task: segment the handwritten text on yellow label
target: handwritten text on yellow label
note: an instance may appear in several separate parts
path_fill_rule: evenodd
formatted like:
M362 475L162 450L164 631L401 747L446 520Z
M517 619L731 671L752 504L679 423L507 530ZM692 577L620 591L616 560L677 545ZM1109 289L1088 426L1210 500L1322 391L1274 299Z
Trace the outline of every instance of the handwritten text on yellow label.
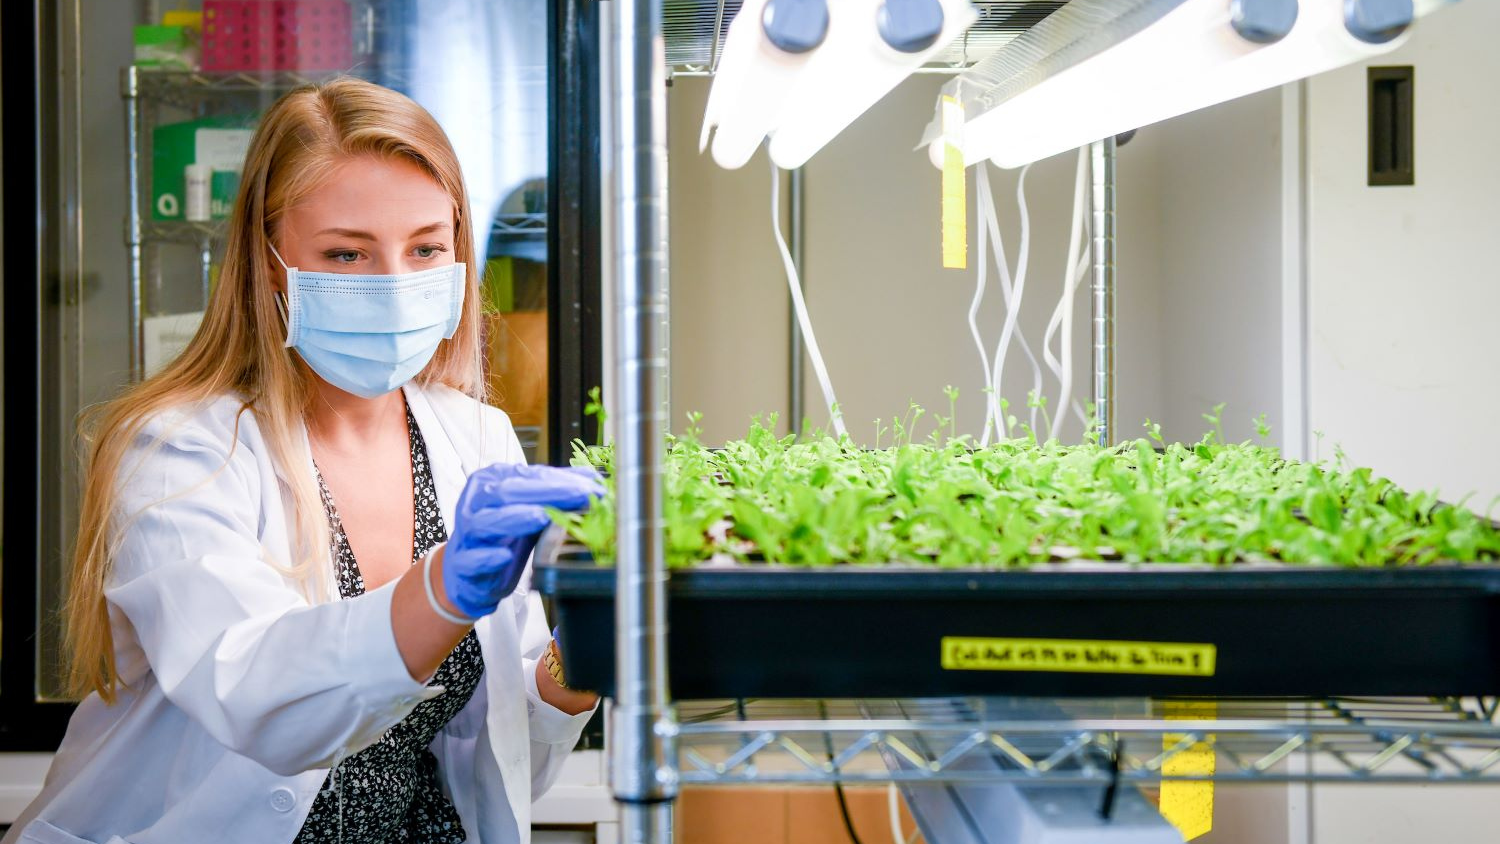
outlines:
M948 670L1064 672L1189 676L1212 677L1215 672L1216 648L1213 644L1099 640L944 637L941 644L941 666Z

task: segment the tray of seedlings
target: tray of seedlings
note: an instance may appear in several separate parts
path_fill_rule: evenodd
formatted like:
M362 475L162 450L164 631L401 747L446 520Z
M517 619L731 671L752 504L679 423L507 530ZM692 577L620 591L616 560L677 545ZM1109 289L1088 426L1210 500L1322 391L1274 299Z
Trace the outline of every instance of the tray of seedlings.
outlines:
M1445 506L1431 493L1411 492L1343 460L1298 463L1261 444L1227 443L1218 431L1193 444L1166 444L1152 427L1151 437L1111 447L1009 439L981 449L961 437L862 450L845 439L780 437L757 423L745 438L710 450L690 434L669 443L665 481L670 690L677 699L753 697L941 697L973 695L1170 696L1484 695L1500 693L1500 527L1463 506ZM614 508L608 496L585 514L557 514L536 555L535 584L552 603L570 683L611 693L614 681ZM579 447L576 459L609 473L612 455L608 447Z

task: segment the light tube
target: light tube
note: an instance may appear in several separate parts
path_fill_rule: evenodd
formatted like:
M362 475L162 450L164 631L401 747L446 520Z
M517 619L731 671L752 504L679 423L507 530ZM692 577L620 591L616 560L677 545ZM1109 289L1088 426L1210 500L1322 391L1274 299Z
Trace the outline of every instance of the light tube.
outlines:
M700 153L709 145L710 130L713 130L712 153L715 162L727 169L738 169L748 162L767 135L777 126L789 93L808 64L812 53L791 53L776 47L765 34L762 19L768 0L746 0L730 24L707 104L700 142Z
M1013 168L1126 131L1385 53L1401 45L1405 36L1377 45L1356 39L1345 27L1342 0L1301 0L1297 20L1285 38L1270 44L1255 44L1236 33L1230 21L1229 4L1221 0L1187 0L1138 33L986 110L981 99L966 99L965 163L988 159L1003 167ZM1415 4L1418 16L1447 3L1429 1Z
M886 43L879 30L878 17L883 0L833 0L829 3L830 25L826 42L812 53L808 65L798 80L771 136L770 151L773 162L784 169L794 169L801 166L896 85L967 30L978 17L968 0L938 0L944 17L941 32L933 45L917 52L900 52Z

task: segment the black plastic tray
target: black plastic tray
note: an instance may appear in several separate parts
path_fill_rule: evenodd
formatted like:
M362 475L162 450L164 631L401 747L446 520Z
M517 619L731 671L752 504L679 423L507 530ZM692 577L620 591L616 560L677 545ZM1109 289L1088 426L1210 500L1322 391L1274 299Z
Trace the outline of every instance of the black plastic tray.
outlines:
M673 571L668 586L669 684L676 699L755 697L930 697L976 695L1117 696L1444 696L1500 693L1500 565L1367 569L1279 565L1195 566L1086 563L1000 571L886 567L795 568L750 564ZM614 570L586 560L547 560L539 553L535 585L552 602L569 683L610 693L614 687ZM976 655L974 639L989 640L979 670L944 667L944 652ZM1205 654L1211 645L1212 674L1186 663ZM1110 667L1103 673L1076 670L1101 660Z

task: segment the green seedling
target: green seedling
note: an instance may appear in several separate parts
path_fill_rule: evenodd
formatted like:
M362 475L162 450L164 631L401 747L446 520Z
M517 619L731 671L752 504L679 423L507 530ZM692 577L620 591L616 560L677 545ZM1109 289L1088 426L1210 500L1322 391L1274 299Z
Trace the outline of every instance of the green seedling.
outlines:
M1003 568L1076 558L1138 564L1273 562L1316 565L1379 566L1500 561L1500 529L1462 506L1442 506L1433 492L1407 492L1367 469L1350 467L1341 451L1333 464L1292 462L1265 444L1225 442L1220 405L1204 417L1212 428L1198 443L1167 443L1158 424L1147 420L1145 437L1106 448L1091 442L1070 446L1027 436L977 448L944 418L950 436L913 437L923 411L913 403L903 418L875 425L883 447L864 451L845 438L776 436L777 418L755 419L745 437L711 449L701 443L701 416L691 413L685 433L668 441L663 487L667 562L676 568L714 561L810 566L891 564ZM614 560L614 512L611 483L611 494L585 513L554 513L553 518L604 564ZM613 448L575 443L574 463L611 471ZM1261 416L1256 430L1263 441L1270 430ZM949 392L950 411L956 413L956 392Z

